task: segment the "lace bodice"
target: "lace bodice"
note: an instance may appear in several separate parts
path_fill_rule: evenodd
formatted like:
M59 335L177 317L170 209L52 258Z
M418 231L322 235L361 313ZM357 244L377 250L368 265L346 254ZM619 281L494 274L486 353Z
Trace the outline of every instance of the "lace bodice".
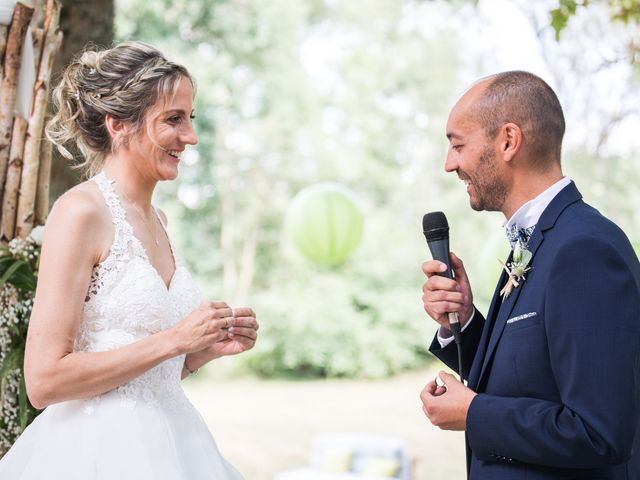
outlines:
M102 172L93 178L103 195L112 215L115 232L113 243L107 258L94 267L84 306L80 328L75 341L75 351L97 352L110 350L124 346L171 327L200 304L201 294L190 274L182 264L171 247L176 269L168 288L157 271L152 265L142 244L136 236L110 180ZM155 404L186 400L179 382L185 356L178 356L160 364L115 391L132 405L138 403ZM91 401L99 401L98 396Z

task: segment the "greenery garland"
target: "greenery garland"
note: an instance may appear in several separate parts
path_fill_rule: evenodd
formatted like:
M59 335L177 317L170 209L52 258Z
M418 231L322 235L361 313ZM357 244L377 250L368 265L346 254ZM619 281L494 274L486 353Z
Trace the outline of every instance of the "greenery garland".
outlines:
M30 403L27 397L23 371L25 346L28 324L33 304L35 293L40 252L41 239L43 227L36 227L27 239L15 238L5 247L0 248L0 458L4 455L27 426L39 413Z

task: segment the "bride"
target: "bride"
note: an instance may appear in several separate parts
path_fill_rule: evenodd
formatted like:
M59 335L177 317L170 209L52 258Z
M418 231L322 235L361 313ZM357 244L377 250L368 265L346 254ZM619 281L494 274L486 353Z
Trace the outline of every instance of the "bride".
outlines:
M35 302L30 322L25 358L25 376L28 395L35 408L47 408L27 429L0 462L0 478L16 480L65 479L145 480L240 479L240 474L222 458L204 422L184 394L179 381L208 362L221 356L241 353L253 347L257 337L258 324L251 308L231 308L223 301L202 301L193 279L174 251L166 231L166 217L150 203L157 182L176 179L181 154L187 145L198 142L192 125L194 84L185 67L168 61L159 51L143 43L126 42L104 51L85 51L65 72L53 95L57 112L47 127L47 136L67 158L72 155L63 145L74 144L84 159L83 165L92 178L68 191L54 205L46 226Z

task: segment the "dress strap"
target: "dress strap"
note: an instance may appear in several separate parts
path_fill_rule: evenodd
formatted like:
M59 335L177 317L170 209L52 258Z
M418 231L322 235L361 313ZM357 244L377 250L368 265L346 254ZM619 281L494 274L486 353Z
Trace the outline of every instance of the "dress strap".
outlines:
M126 219L126 214L114 189L113 185L114 181L109 179L103 170L99 174L95 175L92 179L98 186L105 199L105 201L110 211L115 229L114 241L111 249L114 254L125 254L131 251L130 249L135 247L133 228Z

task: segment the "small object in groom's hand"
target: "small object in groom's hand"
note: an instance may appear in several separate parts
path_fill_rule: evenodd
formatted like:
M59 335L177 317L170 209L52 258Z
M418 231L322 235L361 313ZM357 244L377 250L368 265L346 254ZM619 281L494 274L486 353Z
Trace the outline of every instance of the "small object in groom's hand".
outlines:
M446 389L447 387L442 379L438 376L436 376L435 379L435 383L437 387L443 387Z

